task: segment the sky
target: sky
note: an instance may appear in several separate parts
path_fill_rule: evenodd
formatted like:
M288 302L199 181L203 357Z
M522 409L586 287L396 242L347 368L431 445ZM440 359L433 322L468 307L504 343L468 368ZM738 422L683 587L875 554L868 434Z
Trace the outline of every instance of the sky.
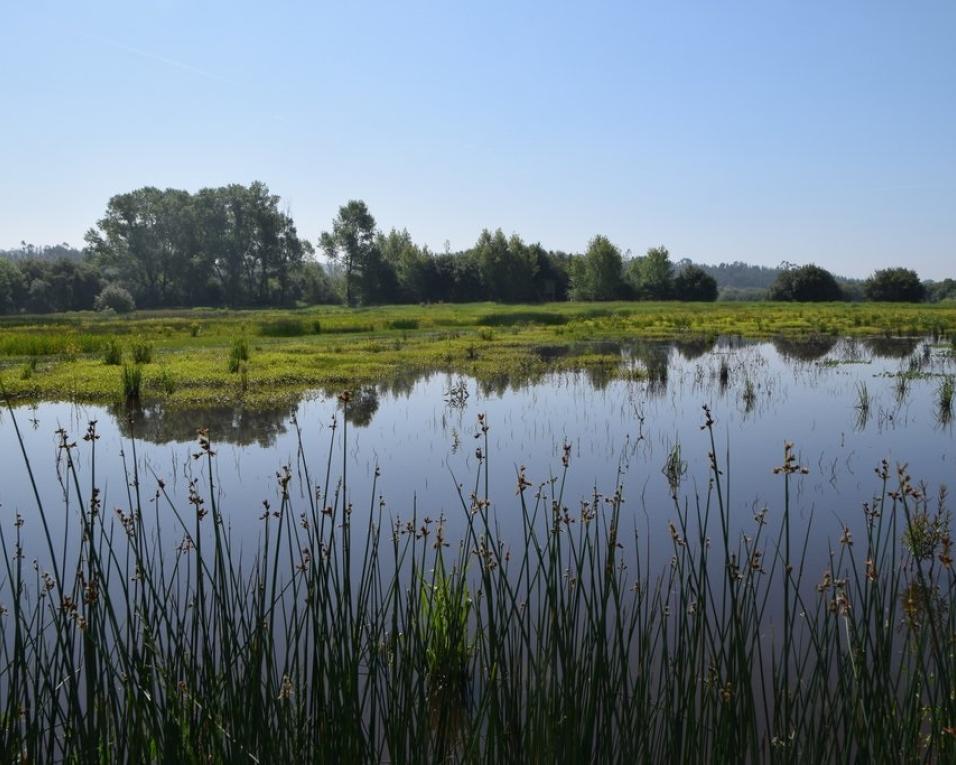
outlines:
M382 229L403 228L435 250L468 248L484 228L499 228L550 248L581 252L599 232L633 255L663 243L675 260L818 263L847 276L866 276L877 268L906 264L928 279L956 275L956 2L853 0L669 2L324 2L0 0L0 247L66 242L79 246L112 195L147 185L188 189L263 180L293 216L301 235L315 241L347 199L364 199Z

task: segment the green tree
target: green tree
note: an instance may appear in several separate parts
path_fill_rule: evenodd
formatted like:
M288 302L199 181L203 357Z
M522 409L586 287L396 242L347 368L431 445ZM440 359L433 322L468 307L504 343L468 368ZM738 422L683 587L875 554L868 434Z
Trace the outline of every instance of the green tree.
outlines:
M717 280L701 268L692 264L687 264L679 269L673 281L673 294L676 299L687 301L716 301L718 294Z
M876 271L864 284L864 292L866 299L874 301L901 302L922 302L926 296L926 290L915 271L904 268L891 268Z
M663 246L648 249L645 256L636 258L629 262L625 276L639 298L649 300L663 300L670 299L673 294L673 275L674 267L667 249Z
M369 263L374 255L375 245L375 221L363 200L350 200L346 205L342 206L332 224L332 230L321 235L320 244L327 257L342 264L345 272L346 292L346 304L353 306L353 291L355 279Z
M844 299L843 291L832 274L828 271L813 264L809 264L801 267L792 267L782 270L770 288L769 296L771 300L784 301L835 301Z
M5 258L0 258L0 314L14 313L19 308L23 298L24 282L21 270L15 263Z
M612 300L621 296L623 260L620 251L604 235L596 235L589 243L586 253L572 262L571 271L571 293L575 300Z
M505 302L520 302L534 299L534 284L537 273L537 257L518 235L507 238L500 228L493 233L486 229L481 234L472 252L478 264L489 299Z

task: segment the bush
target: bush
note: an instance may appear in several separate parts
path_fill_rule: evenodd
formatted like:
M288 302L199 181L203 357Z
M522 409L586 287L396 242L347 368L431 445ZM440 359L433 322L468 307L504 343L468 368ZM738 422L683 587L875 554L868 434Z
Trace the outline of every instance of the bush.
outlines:
M249 348L247 340L241 337L234 340L231 349L229 359L228 368L231 373L238 373L243 366L243 362L249 361Z
M142 339L139 339L131 345L131 351L133 359L136 364L147 364L151 363L153 356L153 345Z
M110 308L119 314L131 313L135 308L135 302L129 291L119 285L111 284L105 287L97 296L93 305L97 311L102 311Z
M915 271L904 268L891 268L876 271L865 283L864 292L867 299L874 301L899 302L922 302L926 296L926 290Z
M829 271L812 264L805 266L783 270L771 286L769 295L771 300L786 301L835 301L844 299L843 293L834 276Z
M107 342L105 347L103 360L106 365L119 365L122 360L122 348L119 342L114 338L110 338Z

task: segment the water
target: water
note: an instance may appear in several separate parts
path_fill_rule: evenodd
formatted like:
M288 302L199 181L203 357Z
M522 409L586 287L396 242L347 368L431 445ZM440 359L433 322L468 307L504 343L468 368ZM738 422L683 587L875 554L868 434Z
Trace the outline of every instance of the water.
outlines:
M297 513L307 510L310 490L305 481L305 463L313 484L324 484L330 449L332 486L341 478L344 459L354 520L382 501L390 518L446 518L450 539L462 530L465 517L457 485L468 500L478 465L477 414L484 413L489 424L490 496L506 542L520 543L521 524L515 478L521 465L534 486L560 474L564 443L572 446L563 504L574 510L596 491L610 496L621 481L628 531L660 542L660 562L668 555L667 523L676 513L664 465L678 444L679 496L690 503L707 492L709 436L702 428L705 403L713 413L718 456L730 493L732 516L741 532L752 528L754 515L767 507L770 520L782 507L783 481L772 469L783 461L785 441L793 442L798 460L810 473L795 480L794 519L810 530L809 567L825 569L828 539L835 545L844 525L863 535L863 506L881 487L874 470L884 458L891 464L908 463L910 474L933 492L954 482L953 427L938 411L937 393L941 378L956 371L951 353L927 340L886 339L749 342L723 337L716 343L644 343L618 348L623 363L648 374L648 379L610 380L607 370L548 375L531 381L501 379L490 383L438 373L354 391L346 437L340 404L334 396L307 395L294 407L249 411L240 408L170 411L157 406L135 414L131 425L121 408L43 402L14 409L46 511L71 503L52 532L57 546L76 519L75 487L67 483L57 430L63 428L74 442L80 490L86 502L93 477L89 443L81 440L91 419L97 421L95 483L102 491L102 511L128 510L134 464L143 500L155 498L159 481L180 513L186 513L190 479L206 499L215 494L234 539L244 546L254 545L262 527L263 500L277 503L277 471L288 464ZM25 556L45 559L35 502L9 412L0 419L0 521L8 534L17 513L22 514ZM194 459L198 427L208 427L215 451L212 490L204 459ZM151 511L180 538L183 532L163 497ZM916 372L902 396L896 388L899 372ZM868 389L869 410L858 407L861 383ZM543 359L562 352L561 348L540 348ZM300 427L303 460L293 417ZM166 539L171 552L179 538Z

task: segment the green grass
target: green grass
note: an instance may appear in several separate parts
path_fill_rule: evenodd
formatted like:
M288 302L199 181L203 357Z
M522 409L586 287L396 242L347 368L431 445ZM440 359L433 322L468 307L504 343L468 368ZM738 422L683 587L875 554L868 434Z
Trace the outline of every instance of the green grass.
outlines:
M172 393L152 387L146 395L165 398L171 406L235 400L238 361L248 361L246 403L295 397L311 387L337 389L393 379L415 369L448 371L490 380L500 373L526 377L554 369L604 368L607 375L621 377L633 373L611 355L584 351L588 342L675 339L686 343L723 334L755 338L784 337L794 341L834 334L879 338L898 336L953 336L956 332L956 307L949 305L718 303L567 303L526 306L486 304L376 307L363 310L329 307L295 310L230 311L209 309L139 312L131 317L106 317L82 313L37 317L0 318L0 380L12 396L62 400L109 401L115 398L115 378L102 362L116 347L129 346L137 364L162 363L178 381ZM20 374L24 361L42 359L45 373L24 379ZM231 359L236 341L244 340L253 359ZM569 349L546 360L535 350L541 347Z
M480 455L474 476L460 489L461 539L447 539L444 519L413 507L352 509L352 488L333 468L348 452L348 417L333 431L325 461L313 474L304 453L278 472L277 501L263 508L257 549L238 550L219 502L214 445L200 432L197 454L204 476L189 485L189 504L178 506L163 486L128 462L128 503L109 514L97 506L95 423L83 439L61 433L64 477L72 487L65 513L76 519L65 547L50 529L62 524L64 507L47 508L38 500L38 550L23 550L22 520L1 524L0 751L7 762L951 762L956 757L956 610L948 606L955 585L948 520L902 469L894 482L881 466L874 499L851 525L837 529L827 572L808 571L802 516L790 505L803 472L788 445L778 471L781 500L739 534L732 533L729 465L714 460L702 494L680 498L675 490L668 526L636 532L625 511L621 484L581 505L563 495L570 448L555 479L536 485L521 469L512 506L496 508L489 504L488 419L478 420ZM520 521L519 540L500 539L497 513L508 513ZM718 454L710 412L705 412L703 446ZM662 569L650 568L653 551L664 549L672 559ZM802 519L799 537L791 532L791 516ZM361 494L377 497L375 477Z

